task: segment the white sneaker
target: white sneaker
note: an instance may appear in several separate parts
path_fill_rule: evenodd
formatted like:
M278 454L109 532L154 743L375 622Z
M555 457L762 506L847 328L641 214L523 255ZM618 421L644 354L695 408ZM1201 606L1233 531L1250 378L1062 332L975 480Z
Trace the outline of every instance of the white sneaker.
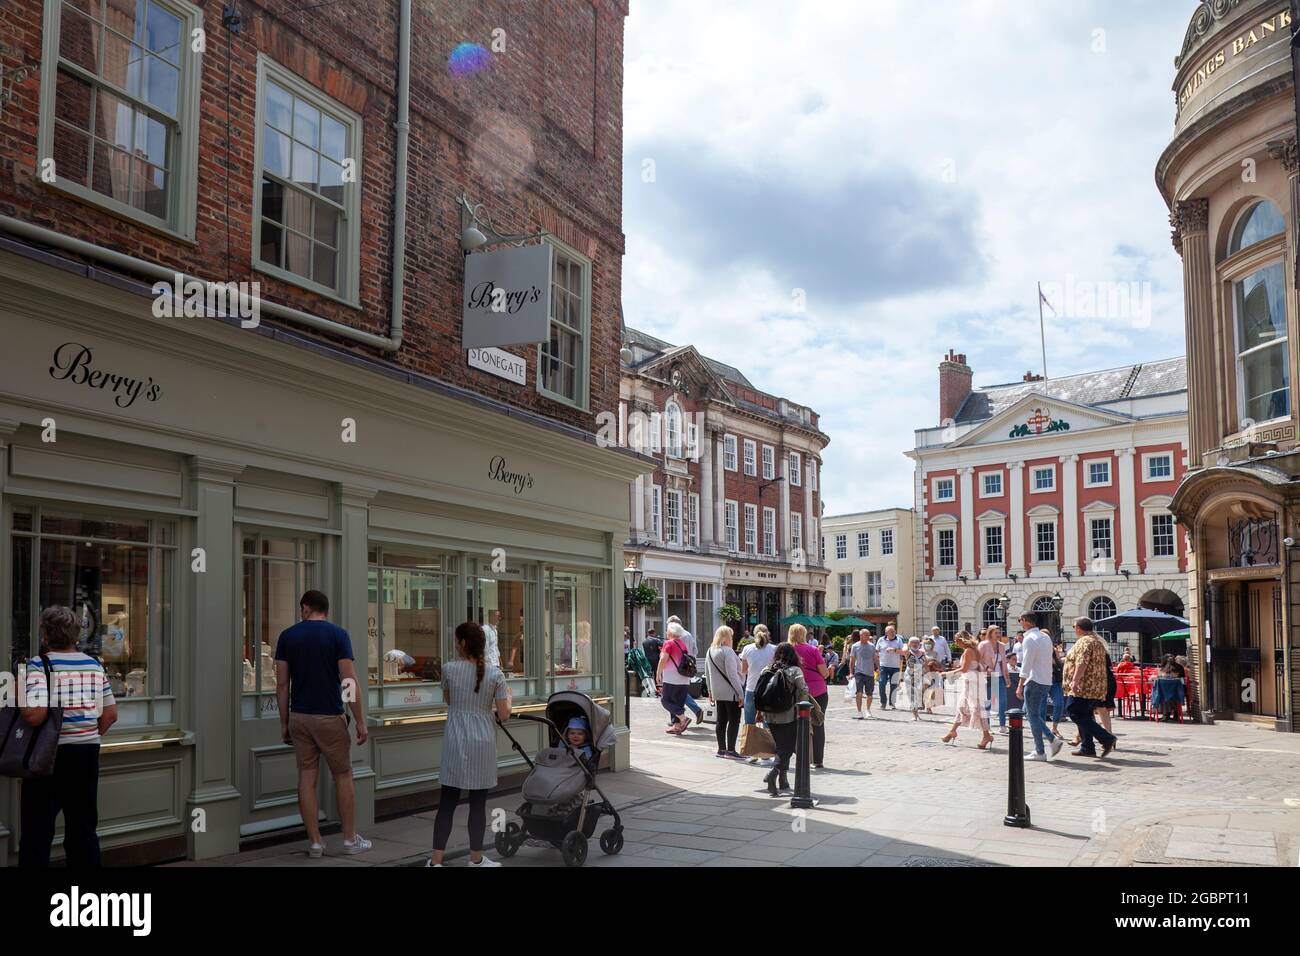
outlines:
M444 865L441 863L433 863L431 859L426 861L425 867L428 868L438 867L442 867Z
M343 844L343 849L346 854L355 854L371 850L373 845L372 842L368 840L358 833L354 841L345 841Z
M1028 755L1025 759L1028 761L1044 761L1047 759L1045 754L1035 752Z
M1064 744L1063 738L1057 737L1051 741L1051 757L1054 758L1058 755Z
M490 859L484 855L477 864L470 860L468 865L473 868L494 867L501 867L501 863Z
M308 850L309 858L314 859L318 859L322 858L325 847L323 843L311 843Z

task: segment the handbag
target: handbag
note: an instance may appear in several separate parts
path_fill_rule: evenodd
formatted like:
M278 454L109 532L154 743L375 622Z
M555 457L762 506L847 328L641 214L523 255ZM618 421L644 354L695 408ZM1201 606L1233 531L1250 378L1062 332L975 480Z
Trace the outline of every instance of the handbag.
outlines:
M774 739L767 729L756 724L742 724L738 744L740 754L745 757L761 757L774 756L776 752Z
M49 706L45 721L37 726L30 725L22 716L20 706L0 708L0 776L20 778L46 777L53 773L63 718L63 708ZM43 653L40 657L46 676L47 699L54 699L56 695L52 668L47 657Z
M723 676L725 682L736 695L736 701L743 703L744 699L744 693L736 689L735 685L731 683L731 680L724 667L718 663L717 659L710 652L709 660L717 671Z

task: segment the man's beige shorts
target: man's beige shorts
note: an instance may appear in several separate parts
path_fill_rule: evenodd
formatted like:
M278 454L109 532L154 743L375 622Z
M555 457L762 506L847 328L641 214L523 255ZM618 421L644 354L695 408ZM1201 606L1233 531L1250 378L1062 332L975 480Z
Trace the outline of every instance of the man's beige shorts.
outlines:
M320 715L291 713L289 721L289 733L294 746L299 770L316 770L322 753L331 773L335 776L350 772L350 742L347 723L343 715Z

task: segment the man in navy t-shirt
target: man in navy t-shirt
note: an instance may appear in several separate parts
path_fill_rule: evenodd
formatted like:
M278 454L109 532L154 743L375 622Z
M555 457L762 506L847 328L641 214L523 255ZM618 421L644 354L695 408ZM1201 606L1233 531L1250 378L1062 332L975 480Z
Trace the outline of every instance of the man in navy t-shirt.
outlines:
M303 620L280 633L275 652L278 701L283 742L294 746L297 758L299 806L310 840L309 857L320 858L325 850L318 823L317 784L319 761L323 754L335 782L345 841L343 850L351 855L371 848L372 843L355 832L355 787L351 771L350 744L343 703L348 703L356 726L357 745L365 744L367 737L350 639L347 631L327 621L329 600L321 591L309 590L301 597L300 606Z

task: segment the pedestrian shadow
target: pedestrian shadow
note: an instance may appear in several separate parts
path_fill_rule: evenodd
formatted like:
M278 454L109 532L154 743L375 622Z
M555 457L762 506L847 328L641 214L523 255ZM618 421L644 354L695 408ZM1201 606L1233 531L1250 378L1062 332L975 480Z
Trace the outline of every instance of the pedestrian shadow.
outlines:
M1054 760L1053 764L1070 770L1082 772L1118 772L1119 768L1102 763L1096 758L1081 758L1074 760Z
M1172 767L1171 763L1163 761L1147 760L1131 760L1112 756L1107 758L1108 763L1119 766L1126 767L1151 768L1163 768Z

